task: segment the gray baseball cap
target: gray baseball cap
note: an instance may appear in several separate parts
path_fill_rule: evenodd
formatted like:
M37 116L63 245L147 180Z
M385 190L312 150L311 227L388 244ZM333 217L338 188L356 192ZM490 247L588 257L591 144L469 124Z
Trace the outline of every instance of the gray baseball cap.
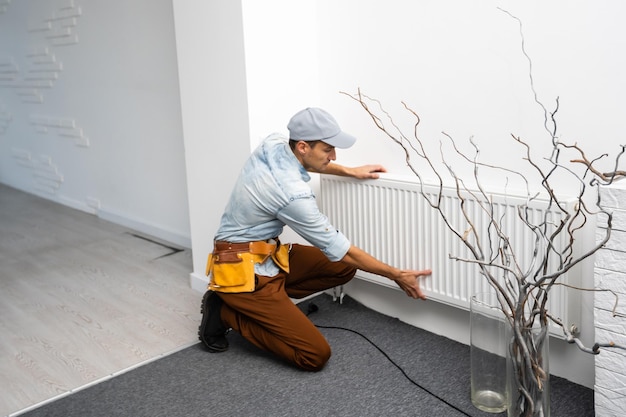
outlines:
M294 140L311 141L320 140L332 146L345 149L351 147L356 141L355 137L342 131L333 116L325 110L318 108L309 107L298 112L292 117L287 126L289 131L290 139Z

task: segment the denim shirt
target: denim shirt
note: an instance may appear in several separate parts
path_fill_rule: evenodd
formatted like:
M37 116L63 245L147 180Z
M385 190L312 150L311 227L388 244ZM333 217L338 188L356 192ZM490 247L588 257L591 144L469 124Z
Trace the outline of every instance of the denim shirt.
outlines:
M236 243L271 239L279 236L286 224L307 241L320 249L332 261L337 261L343 258L350 248L350 241L331 225L328 218L319 210L314 193L309 184L310 176L295 156L289 146L287 139L279 134L272 134L266 138L252 154L245 164L235 185L221 220L215 239ZM255 272L260 275L273 276L280 271L270 257L265 263L255 265Z

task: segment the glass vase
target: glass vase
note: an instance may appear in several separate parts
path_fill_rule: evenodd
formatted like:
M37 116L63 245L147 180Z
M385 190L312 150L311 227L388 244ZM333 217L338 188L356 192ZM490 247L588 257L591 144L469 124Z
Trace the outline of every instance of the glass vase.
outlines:
M507 329L508 325L503 314L495 293L478 293L471 298L470 305L470 347L471 379L471 400L473 405L480 410L492 413L499 413L507 410L508 403L507 398L507 367L506 362L507 352Z
M509 398L508 417L550 417L549 342L548 325L543 325L531 328L521 327L517 329L509 327L509 331L507 354L507 394Z

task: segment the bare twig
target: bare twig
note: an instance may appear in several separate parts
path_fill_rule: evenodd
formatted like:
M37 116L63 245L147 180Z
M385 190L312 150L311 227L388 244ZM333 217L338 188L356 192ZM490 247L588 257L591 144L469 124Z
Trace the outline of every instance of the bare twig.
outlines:
M530 145L518 136L511 135L512 139L523 148L524 159L539 177L541 186L545 191L546 206L538 219L531 216L530 203L538 201L539 193L531 194L529 181L523 173L494 164L479 161L480 150L474 139L470 138L473 151L470 155L462 151L452 136L442 132L456 154L473 169L474 188L469 187L446 159L442 141L439 141L439 155L445 171L438 167L418 133L421 120L417 112L402 101L402 107L413 117L412 135L405 135L379 101L363 94L359 88L356 94L342 93L359 103L382 133L403 149L407 165L419 180L421 195L439 215L445 225L463 244L470 254L466 257L450 254L450 259L475 265L495 290L502 310L511 325L513 335L510 349L521 401L525 416L542 415L541 393L547 380L541 349L547 337L547 324L549 320L562 328L567 341L575 344L584 352L595 354L605 347L625 349L613 342L595 343L593 347L587 347L557 318L551 316L546 308L551 288L556 285L588 291L559 281L575 266L595 253L608 242L611 232L612 214L602 207L600 194L597 190L602 180L606 185L618 177L626 176L626 172L617 169L621 157L626 151L625 145L615 159L615 170L606 174L595 167L605 155L590 160L579 145L566 145L557 139L556 114L559 108L558 97L554 110L550 113L538 98L532 74L532 61L526 51L521 21L505 10L499 9L519 22L522 51L529 64L530 85L536 102L542 109L544 116L544 128L550 137L552 148L549 156L540 163L532 157ZM492 197L481 183L484 170L504 172L520 177L526 185L525 203L518 205L517 220L532 237L533 252L531 258L522 261L510 238L511 231L506 229L505 214L500 212ZM574 252L574 245L591 216L606 215L607 226L604 236L592 246L581 253ZM578 193L566 201L560 198L554 188L553 179L557 173L568 175L579 187ZM459 203L460 218L449 213L442 202L445 179L450 178ZM438 193L425 193L422 172L426 168L436 177ZM488 221L477 223L477 215L468 208L469 199L475 202ZM574 149L580 156L566 163L561 163L562 151ZM612 312L614 316L626 316L616 312L618 295L610 290L597 289L592 291L610 291L617 298ZM595 205L590 206L586 200L589 193L596 193ZM531 335L531 329L539 323L543 331L537 336ZM581 164L585 166L585 173L580 175L572 168ZM418 169L414 158L426 165Z

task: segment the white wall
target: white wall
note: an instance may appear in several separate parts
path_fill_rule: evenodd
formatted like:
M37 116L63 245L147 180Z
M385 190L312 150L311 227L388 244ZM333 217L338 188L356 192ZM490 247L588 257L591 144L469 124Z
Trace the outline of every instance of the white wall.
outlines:
M600 417L609 416L622 416L626 407L626 353L623 349L626 345L626 270L625 266L626 260L626 182L621 180L602 188L601 195L605 207L613 214L611 238L605 247L597 253L595 267L595 280L597 289L602 290L595 293L595 315L596 337L600 343L613 342L623 348L602 348L595 360L596 368L595 389L595 399L596 415ZM606 232L606 223L602 222L598 229L598 239L604 238Z
M187 177L189 188L189 200L193 263L191 286L200 291L205 291L208 282L204 274L207 256L213 249L213 238L232 186L243 163L250 152L250 138L241 3L236 1L173 0L180 80L181 104L183 115Z
M512 142L510 134L518 135L531 144L535 156L543 156L549 144L549 137L543 129L543 111L534 102L529 80L529 63L522 53L518 23L496 7L504 8L521 19L525 38L525 47L533 62L533 76L538 98L552 111L556 98L560 96L560 108L557 117L560 140L586 145L596 157L603 151L616 153L622 140L619 136L623 108L620 104L626 88L622 75L626 67L624 28L620 20L626 10L623 2L606 0L597 2L556 0L551 2L535 1L473 1L459 0L427 1L393 0L383 3L371 0L318 1L321 90L322 102L332 109L345 128L360 137L355 149L342 155L346 161L357 163L365 159L381 161L394 172L412 174L405 168L402 151L379 133L358 104L336 92L341 91L356 92L357 88L380 100L401 123L406 122L400 101L405 100L422 118L420 136L436 150L443 137L442 131L452 135L465 150L471 136L479 144L483 161L501 161L505 155L507 167L530 172L522 159L523 149ZM484 179L491 185L502 185L502 175ZM412 123L402 123L401 128L412 135ZM558 184L568 191L576 184ZM596 149L601 139L603 149Z
M167 0L114 0L103 2L84 0L23 0L0 2L0 182L137 229L185 246L190 246L188 209L175 46L171 2Z
M251 147L254 148L264 138L273 132L288 133L286 128L289 118L298 111L309 106L320 106L320 98L317 35L317 13L316 2L311 0L274 0L269 4L253 0L243 0L242 2L243 13L246 74Z

